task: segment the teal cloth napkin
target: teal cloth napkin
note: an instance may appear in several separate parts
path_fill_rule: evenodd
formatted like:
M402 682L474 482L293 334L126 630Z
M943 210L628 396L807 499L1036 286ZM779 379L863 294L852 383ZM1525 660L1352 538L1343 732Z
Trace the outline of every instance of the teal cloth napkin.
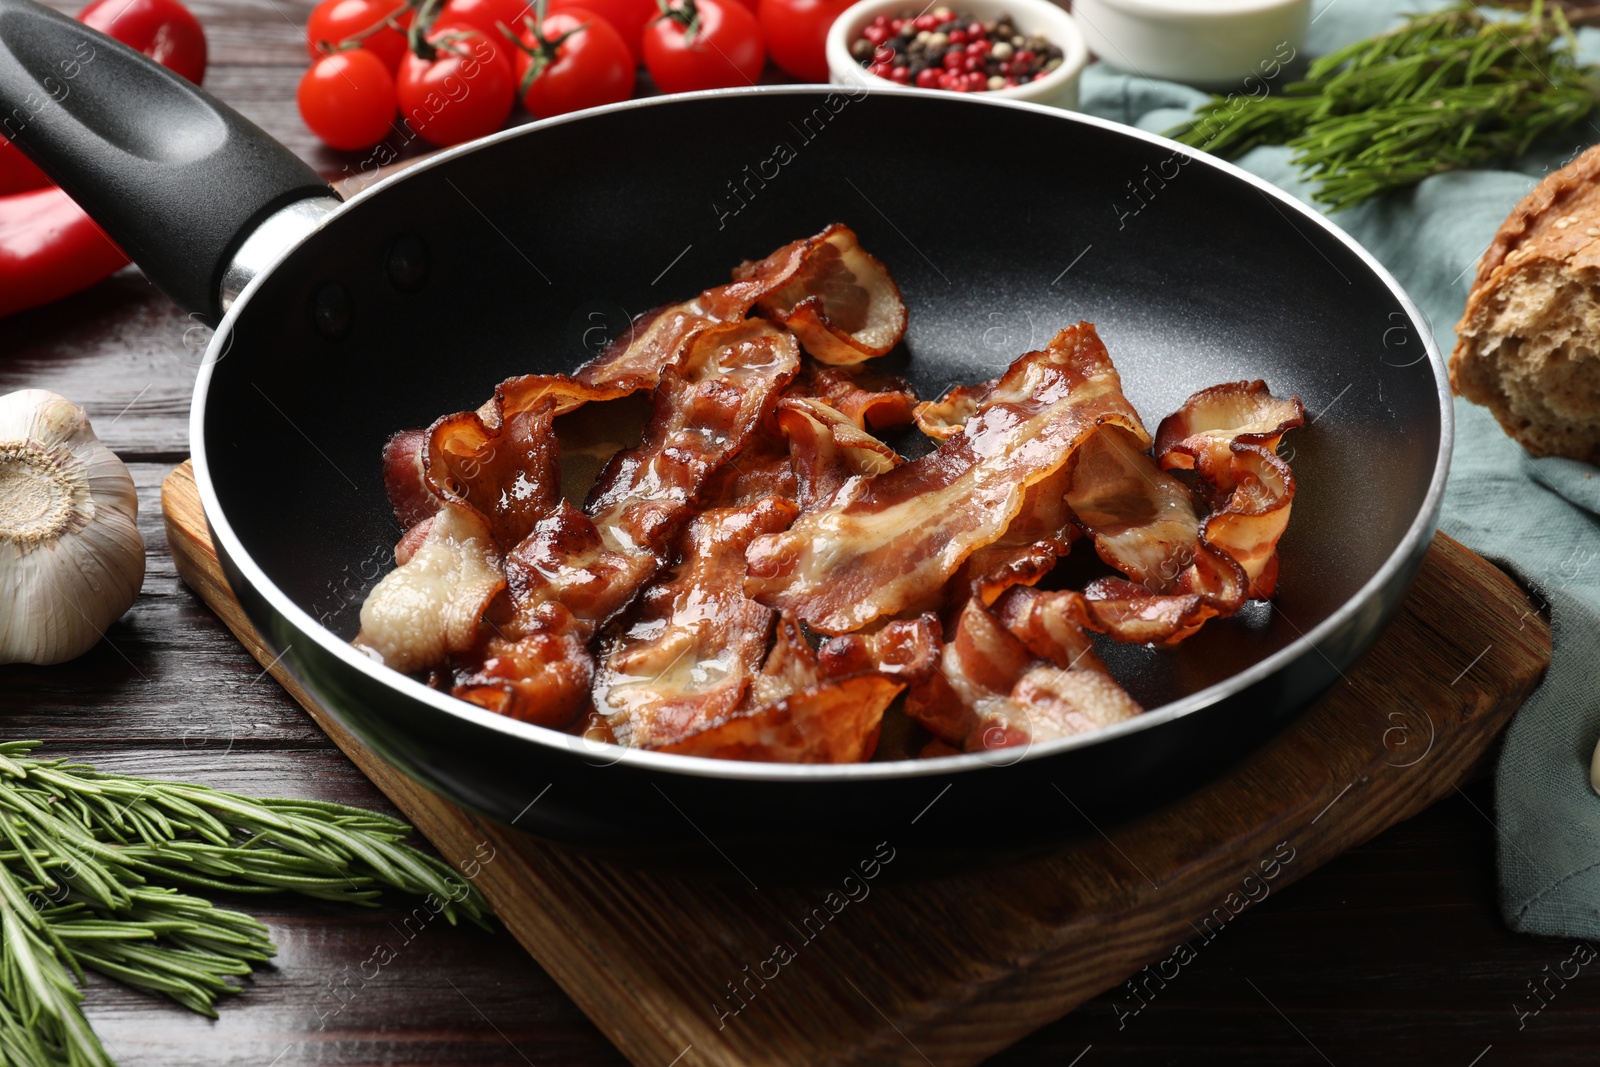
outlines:
M1591 939L1600 938L1600 799L1590 790L1588 768L1600 729L1600 478L1589 464L1559 459L1533 459L1505 435L1486 410L1458 399L1454 460L1443 508L1442 529L1512 573L1530 590L1529 611L1547 607L1553 620L1554 656L1545 683L1513 718L1495 779L1501 902L1506 922L1517 931ZM1503 169L1441 174L1407 190L1330 217L1388 267L1427 316L1441 350L1448 355L1478 260L1506 215L1543 175L1600 139L1600 116L1592 116L1551 144ZM1157 133L1171 129L1208 96L1190 87L1117 72L1098 62L1084 72L1081 110ZM1397 24L1405 14L1442 6L1436 0L1316 0L1307 52L1317 56ZM1299 183L1285 147L1257 147L1237 162L1310 204L1310 187ZM1600 31L1582 30L1579 42L1585 61L1600 61Z

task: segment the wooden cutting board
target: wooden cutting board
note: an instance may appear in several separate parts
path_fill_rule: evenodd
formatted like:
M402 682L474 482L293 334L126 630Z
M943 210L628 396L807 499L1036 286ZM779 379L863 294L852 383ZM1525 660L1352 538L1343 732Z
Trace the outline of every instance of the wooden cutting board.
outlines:
M1436 801L1480 769L1509 717L1538 683L1549 661L1550 632L1537 604L1495 567L1444 535L1437 536L1405 605L1372 650L1303 719L1228 776L1175 805L1028 864L943 879L839 880L839 890L692 878L613 866L534 839L456 808L380 762L322 711L267 650L234 600L212 549L189 463L184 463L162 487L167 531L179 572L336 743L451 862L480 860L477 884L511 932L633 1063L645 1067L764 1064L974 1064L1108 988L1124 983L1118 1011L1132 1011L1249 906ZM995 818L1051 818L1051 812L1007 812Z

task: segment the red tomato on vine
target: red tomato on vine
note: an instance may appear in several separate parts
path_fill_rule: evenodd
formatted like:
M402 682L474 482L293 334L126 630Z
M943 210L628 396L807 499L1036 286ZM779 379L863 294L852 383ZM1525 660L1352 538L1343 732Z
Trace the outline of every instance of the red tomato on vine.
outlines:
M524 103L531 114L543 118L624 100L632 95L636 74L630 51L620 34L602 18L581 8L570 7L548 16L536 34L531 26L525 26L521 35L524 50L517 55L518 76Z
M644 38L645 64L655 82L667 94L755 84L765 64L765 50L756 17L736 0L677 0L647 28Z
M435 145L450 146L497 131L509 115L517 92L512 61L490 38L479 30L440 25L427 34L420 56L414 52L405 57L396 80L398 101L401 114L417 134Z
M825 53L825 42L829 29L841 13L853 4L853 0L759 0L759 21L773 62L787 73L807 81L824 83L829 80L829 69Z
M201 83L207 66L208 51L205 35L197 18L177 0L96 0L79 12L78 20L143 53L197 85Z
M498 43L502 40L501 25L515 33L520 33L526 19L535 15L536 7L534 0L447 0L440 12L437 21L438 25L453 24L476 27Z
M406 33L414 17L414 10L403 0L323 0L312 11L306 27L307 48L313 60L353 44L378 56L392 73L397 70L408 49Z
M397 108L395 83L384 61L376 54L363 49L349 49L321 57L303 76L297 92L297 104L306 126L330 147L354 152L375 145L390 133Z
M576 8L596 14L612 26L627 44L635 67L643 64L643 39L646 28L660 15L660 10L654 0L554 0L550 5L550 14Z

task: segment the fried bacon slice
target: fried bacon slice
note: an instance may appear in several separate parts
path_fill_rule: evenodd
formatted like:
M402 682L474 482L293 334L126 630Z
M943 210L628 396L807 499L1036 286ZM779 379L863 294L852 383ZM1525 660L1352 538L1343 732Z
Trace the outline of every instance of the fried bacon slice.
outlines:
M1117 427L1105 427L1082 444L1074 458L1072 478L1064 499L1092 539L1097 552L1105 562L1152 591L1161 593L1173 587L1191 559L1201 525L1188 486L1164 471L1139 447L1136 438Z
M1276 545L1288 523L1295 487L1292 469L1275 451L1285 431L1304 424L1304 408L1298 397L1273 398L1262 380L1220 384L1192 395L1178 411L1164 419L1157 433L1156 456L1163 469L1194 469L1215 503L1204 525L1205 540L1238 562L1245 573L1251 597L1268 598L1274 591L1277 572Z
M853 365L833 365L822 363L807 357L790 394L815 398L846 417L861 429L883 429L906 425L912 421L917 401L909 383L900 377L868 364Z
M735 282L781 278L792 269L781 284L770 286L757 301L760 311L794 333L810 356L825 364L853 364L888 353L903 337L909 316L898 287L884 265L862 249L855 233L848 227L836 222L815 236L780 250L765 260L743 264L734 271Z
M1005 748L1086 733L1139 714L1142 710L1108 673L1079 628L1063 629L1059 618L1026 622L1027 642L975 597L961 611L951 640L943 646L939 670L910 687L905 712L947 745L969 751ZM1022 586L1007 593L1001 603L1034 591Z
M574 376L587 384L631 383L640 388L652 386L693 335L708 327L740 321L756 306L795 332L812 356L827 363L853 363L889 352L904 334L908 312L885 266L862 250L852 230L835 223L814 236L787 244L760 261L747 261L735 269L731 282L709 288L690 301L662 306L643 315Z
M852 634L827 640L813 653L792 616L781 619L776 639L760 674L756 676L744 708L661 749L680 754L777 762L856 762L870 758L876 746L883 714L908 683L925 680L938 666L939 630L936 618L924 616L914 620L895 620L871 635Z
M543 511L534 497L548 497L543 453L555 454L552 420L588 402L616 399L636 391L632 383L586 384L564 375L528 375L510 378L498 386L492 398L475 411L445 416L428 428L401 431L388 439L383 452L384 482L397 522L410 529L433 515L445 501L455 501L473 508L494 526L503 552L521 538L507 535L505 527L524 527Z
M423 453L427 445L428 433L427 429L409 429L397 432L386 441L382 455L382 466L384 486L397 522L404 529L409 529L430 518L438 510L439 502L427 486L423 464Z
M451 653L464 652L476 642L480 618L488 604L506 585L490 529L480 514L467 507L447 505L427 520L428 529L405 563L379 581L362 605L357 645L392 668L409 674L441 665Z
M830 682L792 694L748 712L735 715L664 747L660 751L712 758L801 763L836 763L861 762L873 755L883 714L905 685L878 674L865 674Z
M778 403L775 418L778 426L789 442L791 468L795 477L798 500L803 507L812 507L831 497L852 477L883 473L904 463L904 459L890 447L862 429L846 416L819 400L803 397L787 397Z
M975 597L988 606L1007 590L1018 585L1033 585L1045 577L1070 550L1072 543L1082 535L1065 497L1073 476L1069 464L1028 489L1018 515L997 540L974 551L947 587L947 605L958 609L968 597Z
M919 429L928 437L943 440L956 436L975 413L983 397L997 385L999 379L992 379L986 382L969 385L965 384L952 387L940 399L916 404L913 410L914 419Z
M662 374L642 444L614 455L595 484L583 513L560 499L506 558L510 613L483 643L479 666L460 675L454 692L461 698L519 718L564 726L586 704L593 666L585 646L600 626L622 609L661 567L667 542L690 516L692 504L713 473L743 450L798 369L799 350L792 336L758 319L703 330L690 341L689 350Z
M706 510L690 520L679 539L680 562L649 586L630 610L620 633L607 642L592 686L596 709L604 716L620 744L656 749L723 719L741 705L767 653L773 612L744 596L740 571L744 550L756 535L785 528L798 511L791 502L770 498L747 507Z
M611 548L625 553L659 546L670 526L683 514L710 475L742 450L799 368L799 352L793 336L759 319L709 329L695 338L683 360L662 376L642 445L617 454L602 473L584 507Z
M796 762L846 762L870 757L883 712L910 678L926 676L934 666L939 641L936 621L893 622L875 634L835 638L813 653L792 618L784 620L777 642L769 642L774 613L743 595L741 562L753 536L784 528L797 513L793 502L769 498L746 507L710 509L690 520L678 542L679 564L661 574L632 607L620 632L608 641L593 683L594 702L620 744L689 754Z
M1205 475L1210 481L1223 484L1233 444L1257 445L1274 452L1286 431L1304 424L1304 408L1298 397L1274 398L1263 381L1224 383L1195 393L1174 413L1163 420L1157 431L1155 453L1165 469L1211 469L1214 473Z
M1119 424L1147 445L1140 419L1122 394L1118 375L1092 325L1081 323L1060 332L1045 350L1021 356L986 394L960 432L933 453L880 474L851 479L821 507L802 513L789 531L757 538L747 554L747 592L768 606L792 613L820 633L846 633L920 603L945 583L975 550L999 540L1022 507L1030 487L1060 470L1080 443L1104 423Z
M1193 634L1209 619L1234 615L1249 598L1248 583L1241 567L1232 557L1207 544L1202 534L1194 547L1191 561L1169 592L1155 593L1149 586L1116 578L1103 578L1089 584L1082 593L1087 606L1067 608L1074 617L1086 611L1090 627L1124 643L1175 645ZM1060 594L1063 598L1079 594Z

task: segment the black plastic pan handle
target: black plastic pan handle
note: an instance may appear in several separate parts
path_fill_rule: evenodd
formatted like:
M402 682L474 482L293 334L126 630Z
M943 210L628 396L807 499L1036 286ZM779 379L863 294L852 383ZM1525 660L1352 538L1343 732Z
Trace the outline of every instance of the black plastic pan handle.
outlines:
M214 323L219 317L222 274L238 245L270 214L299 199L336 195L318 175L274 139L221 102L145 56L76 21L28 0L0 0L0 130L88 212L164 292L182 307Z

